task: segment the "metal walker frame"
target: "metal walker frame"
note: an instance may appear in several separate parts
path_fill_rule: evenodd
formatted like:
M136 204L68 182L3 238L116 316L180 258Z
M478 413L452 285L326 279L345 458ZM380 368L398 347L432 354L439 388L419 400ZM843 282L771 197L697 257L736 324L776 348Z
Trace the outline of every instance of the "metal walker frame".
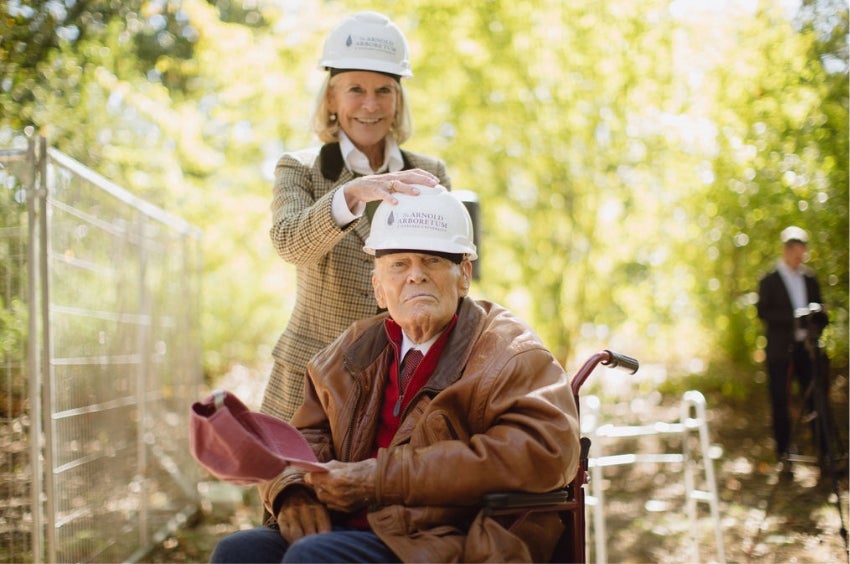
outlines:
M719 504L706 415L706 400L700 391L691 390L684 393L681 403L679 421L674 423L658 422L647 425L631 425L617 426L610 424L595 426L599 419L600 403L596 396L587 396L584 400L591 416L583 420L591 423L584 430L598 449L606 439L618 439L669 435L681 435L682 452L626 453L590 457L588 461L591 474L590 493L586 498L587 504L593 507L594 550L597 562L607 562L605 507L605 496L603 487L603 469L607 467L641 463L668 464L682 465L685 485L686 508L690 525L691 547L691 561L699 562L699 545L697 535L697 502L707 503L713 520L717 562L725 562L724 542L720 519ZM702 466L704 489L696 488L697 468ZM691 438L696 432L699 448L694 448Z

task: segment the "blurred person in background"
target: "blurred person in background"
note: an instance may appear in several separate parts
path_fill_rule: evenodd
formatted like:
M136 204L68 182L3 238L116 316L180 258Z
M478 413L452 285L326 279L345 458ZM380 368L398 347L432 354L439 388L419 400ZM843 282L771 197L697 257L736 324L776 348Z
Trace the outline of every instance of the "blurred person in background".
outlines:
M385 16L374 12L360 12L342 21L326 38L320 65L329 72L318 96L312 123L323 147L283 155L276 165L270 236L276 250L283 259L296 266L296 297L292 314L273 351L274 364L260 410L288 421L303 399L306 362L336 337L354 321L377 314L379 309L371 287L372 260L361 251L369 231L371 214L380 201L395 203L395 193L416 195L416 185L430 187L439 184L450 189L450 180L443 160L399 149L413 132L408 102L402 79L412 76L407 41L400 29Z
M788 457L792 453L791 436L792 426L789 404L791 397L792 382L796 380L801 395L806 393L812 381L813 367L809 339L816 339L826 322L826 317L821 308L822 301L820 287L813 271L805 265L809 237L806 231L796 226L789 226L781 232L782 254L773 270L761 279L759 284L758 317L763 320L766 331L766 358L774 440L777 458L782 463L781 472L787 474L791 472L791 465ZM806 400L806 408L812 410L811 397ZM812 325L806 321L815 321L818 325Z

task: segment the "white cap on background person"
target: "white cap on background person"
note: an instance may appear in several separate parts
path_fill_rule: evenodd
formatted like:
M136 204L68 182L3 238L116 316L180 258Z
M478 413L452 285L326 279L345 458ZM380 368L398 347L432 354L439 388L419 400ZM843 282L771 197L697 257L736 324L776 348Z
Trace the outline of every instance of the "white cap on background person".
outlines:
M809 238L808 233L800 227L794 226L789 226L782 231L780 235L781 243L786 244L793 242L799 242L804 244L808 244Z

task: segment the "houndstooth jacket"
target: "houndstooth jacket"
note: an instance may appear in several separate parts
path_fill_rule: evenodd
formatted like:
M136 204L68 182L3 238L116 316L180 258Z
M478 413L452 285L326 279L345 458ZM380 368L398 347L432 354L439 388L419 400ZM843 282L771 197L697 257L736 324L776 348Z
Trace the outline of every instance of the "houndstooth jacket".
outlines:
M374 315L378 310L371 283L373 258L361 250L370 230L369 220L365 216L340 229L332 217L331 204L335 190L357 176L345 167L338 143L330 143L322 147L286 154L276 164L270 236L277 253L286 261L296 266L296 300L290 318L273 351L275 366L266 390L261 411L288 420L302 401L306 364L313 356L337 337L355 320ZM450 179L442 160L402 150L404 169L420 168L435 174L445 188L450 188Z

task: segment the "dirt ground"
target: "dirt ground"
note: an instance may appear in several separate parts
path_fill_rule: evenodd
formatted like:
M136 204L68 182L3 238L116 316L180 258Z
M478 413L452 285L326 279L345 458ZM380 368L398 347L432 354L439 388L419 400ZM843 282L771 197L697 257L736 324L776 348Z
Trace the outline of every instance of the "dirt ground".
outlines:
M706 414L718 499L718 522L713 519L708 502L697 503L697 518L691 523L684 500L686 491L683 464L642 462L603 468L604 516L607 560L611 562L722 562L715 538L716 525L722 532L722 549L727 562L799 563L850 562L842 530L848 526L848 474L846 457L848 430L847 378L835 378L830 395L833 410L833 426L839 436L835 464L835 479L822 475L816 463L795 463L792 477L780 476L772 448L766 392L735 404L706 393ZM202 484L203 509L194 522L162 541L144 562L205 562L218 539L234 530L257 526L262 512L255 491L212 481ZM680 416L681 398L643 393L640 384L613 392L603 391L598 424L654 426L664 431L658 422L676 422ZM618 454L682 453L681 433L662 434L654 437L617 439L596 438L591 451L592 458ZM595 561L594 505L587 504L589 561ZM695 488L708 491L703 466L697 465ZM809 436L796 425L799 451L806 453ZM591 418L583 400L582 423Z

